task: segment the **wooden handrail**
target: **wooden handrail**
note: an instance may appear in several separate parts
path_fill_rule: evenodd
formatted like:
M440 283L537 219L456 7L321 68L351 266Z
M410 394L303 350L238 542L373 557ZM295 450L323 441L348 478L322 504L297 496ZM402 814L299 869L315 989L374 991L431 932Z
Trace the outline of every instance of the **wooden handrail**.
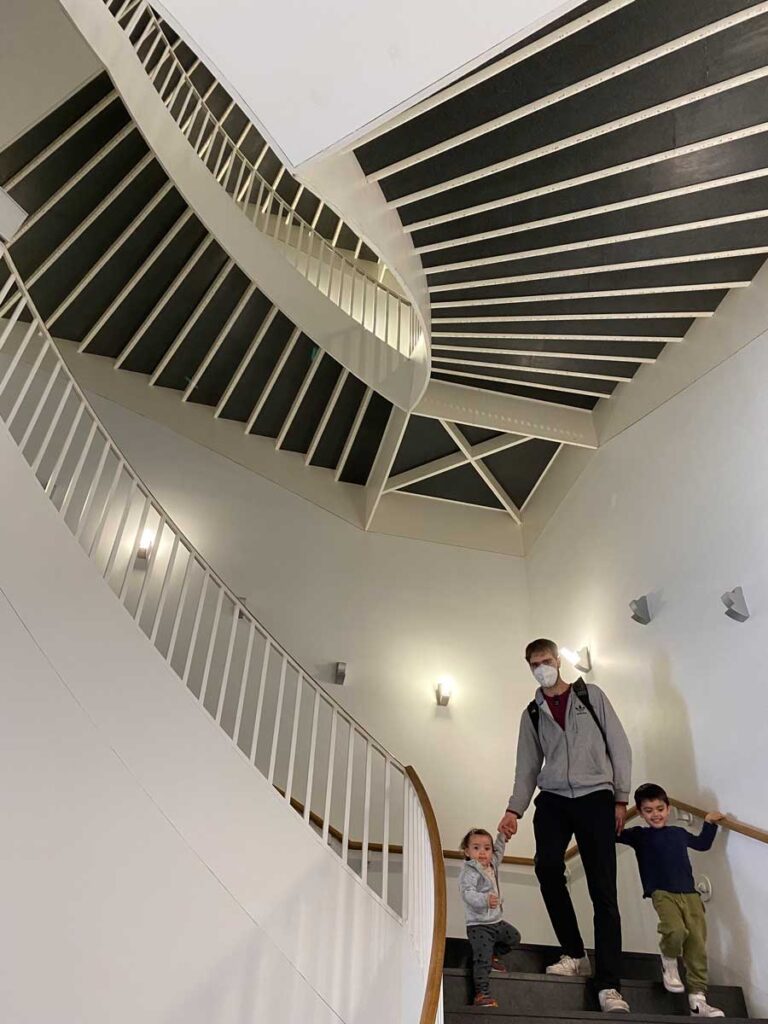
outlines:
M419 1024L434 1024L440 1000L446 936L447 908L446 899L446 883L442 848L439 830L433 808L426 791L418 775L413 767L407 765L405 772L419 800L425 820L429 837L434 879L434 911L432 941L424 998Z
M768 831L740 822L730 817L726 817L718 823L722 827L761 842L768 844ZM670 797L670 805L690 813L703 820L708 812L689 803ZM504 864L523 866L535 866L534 858L522 856L506 856L502 859ZM444 850L443 855L446 860L464 860L463 851L451 850ZM567 850L565 856L566 861L570 860L579 855L578 847L575 842ZM635 806L628 811L627 821L635 817L640 813Z

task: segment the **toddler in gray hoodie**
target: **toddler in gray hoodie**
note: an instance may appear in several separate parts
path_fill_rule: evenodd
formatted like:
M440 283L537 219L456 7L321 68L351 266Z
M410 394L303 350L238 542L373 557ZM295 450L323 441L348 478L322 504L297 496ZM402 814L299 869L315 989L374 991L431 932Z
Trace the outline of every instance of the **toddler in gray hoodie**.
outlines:
M490 971L506 973L506 968L496 953L505 953L520 943L520 934L517 929L503 919L503 902L499 886L498 867L504 856L506 839L500 832L494 842L490 833L483 829L473 828L462 839L461 848L465 858L459 876L459 887L464 905L467 934L472 951L475 994L474 1005L494 1007L498 1005L490 993Z

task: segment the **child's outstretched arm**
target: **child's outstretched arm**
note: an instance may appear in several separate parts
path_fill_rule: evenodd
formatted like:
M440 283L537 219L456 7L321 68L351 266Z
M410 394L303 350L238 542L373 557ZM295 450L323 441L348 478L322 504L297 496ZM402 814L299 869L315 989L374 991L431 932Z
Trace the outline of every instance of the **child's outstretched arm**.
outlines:
M637 842L639 838L639 834L642 830L636 826L628 829L624 829L621 833L616 835L616 842L633 848L637 848Z
M710 812L706 817L699 835L688 834L687 840L687 844L689 848L700 851L706 851L710 849L716 836L718 827L717 822L726 817L718 812Z
M460 875L459 881L459 885L461 896L465 903L476 910L486 910L490 906L488 893L484 893L478 892L476 885L476 880L467 875Z
M494 843L494 860L497 865L501 863L504 857L507 840L503 833L499 832Z

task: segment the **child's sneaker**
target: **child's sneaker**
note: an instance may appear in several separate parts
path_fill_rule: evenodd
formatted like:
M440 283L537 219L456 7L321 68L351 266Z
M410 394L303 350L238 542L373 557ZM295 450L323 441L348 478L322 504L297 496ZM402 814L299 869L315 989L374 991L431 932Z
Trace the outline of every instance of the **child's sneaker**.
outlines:
M476 995L474 999L473 1005L477 1006L498 1008L498 1002L489 994L481 994Z
M604 989L599 991L598 996L600 1008L603 1012L623 1012L628 1013L630 1012L628 1003L624 1000L621 994L615 989Z
M694 1016L705 1017L724 1017L725 1015L723 1011L707 1004L704 993L690 993L689 998L690 1015Z
M663 985L668 992L675 993L681 993L685 991L685 987L679 975L677 959L672 957L661 956Z
M508 974L508 970L506 966L502 960L498 956L493 956L491 962L491 971L497 973Z
M573 977L580 976L590 976L592 972L591 963L586 955L580 958L576 958L566 955L562 955L557 963L546 967L546 974L552 975Z

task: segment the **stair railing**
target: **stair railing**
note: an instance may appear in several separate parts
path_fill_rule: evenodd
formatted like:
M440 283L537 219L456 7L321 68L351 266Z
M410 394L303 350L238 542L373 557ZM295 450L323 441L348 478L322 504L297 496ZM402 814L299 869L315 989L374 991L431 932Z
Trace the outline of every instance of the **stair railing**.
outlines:
M277 798L299 811L312 834L405 930L423 979L428 1016L421 1015L421 1024L442 1024L439 984L446 916L437 899L444 883L439 834L427 796L413 769L406 769L306 673L207 563L132 469L75 381L37 311L7 250L0 244L0 306L10 310L0 322L0 419L64 523L144 634L178 676L190 694L226 734L238 751L267 779Z
M410 357L423 340L422 324L412 305L383 284L327 239L278 194L279 174L274 184L267 181L222 125L223 118L217 118L185 69L152 7L144 0L103 0L106 7L123 30L154 87L185 138L218 183L261 233L272 239L292 266L324 295L368 331L406 357Z

